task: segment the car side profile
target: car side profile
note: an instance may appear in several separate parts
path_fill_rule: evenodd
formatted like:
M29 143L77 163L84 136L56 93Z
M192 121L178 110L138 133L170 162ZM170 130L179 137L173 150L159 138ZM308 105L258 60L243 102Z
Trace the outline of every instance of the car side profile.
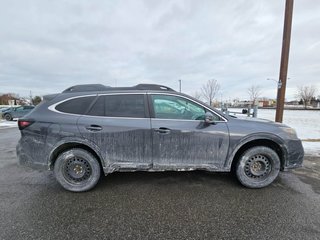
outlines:
M275 180L280 171L301 166L304 154L303 147L294 130L285 125L264 120L246 120L227 116L202 102L189 96L160 85L141 84L133 87L121 88L114 88L96 84L72 86L61 93L44 96L44 101L29 114L18 121L21 137L17 146L17 155L21 164L39 169L53 170L57 180L65 189L76 192L88 191L96 185L102 172L106 175L118 171L180 171L203 170L214 172L227 172L234 171L240 183L249 188L261 188L269 185Z

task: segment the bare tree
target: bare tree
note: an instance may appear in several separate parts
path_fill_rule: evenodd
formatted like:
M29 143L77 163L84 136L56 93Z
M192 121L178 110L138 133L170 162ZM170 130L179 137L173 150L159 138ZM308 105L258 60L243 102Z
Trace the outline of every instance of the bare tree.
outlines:
M201 100L202 96L201 92L197 91L196 91L192 93L192 96L196 99Z
M251 100L253 105L256 105L257 100L259 97L261 93L261 90L260 86L256 85L253 85L251 86L247 89L250 99Z
M311 85L312 86L298 86L297 91L297 97L303 101L305 109L306 109L308 105L309 105L311 100L315 95L316 91L316 87Z
M34 105L38 105L42 100L40 96L35 96L32 100L32 104Z
M206 84L203 85L201 89L202 97L208 102L211 107L214 98L216 94L217 94L220 89L220 85L217 80L213 79L209 79Z

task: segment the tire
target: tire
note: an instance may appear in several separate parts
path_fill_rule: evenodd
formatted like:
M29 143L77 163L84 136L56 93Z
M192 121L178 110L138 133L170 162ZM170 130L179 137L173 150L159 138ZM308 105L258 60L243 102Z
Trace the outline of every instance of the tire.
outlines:
M54 173L57 180L61 185L64 189L74 192L80 192L87 191L93 188L97 184L101 174L101 168L99 163L97 159L89 152L83 149L79 148L75 148L66 151L60 154L56 160L54 166Z
M10 114L6 114L4 117L6 121L11 121L12 120L12 116Z
M258 147L253 147L245 151L240 157L236 165L236 175L241 184L249 188L262 188L267 186L273 182L277 177L279 173L280 169L280 160L278 155L275 151L270 148L262 146L256 146Z

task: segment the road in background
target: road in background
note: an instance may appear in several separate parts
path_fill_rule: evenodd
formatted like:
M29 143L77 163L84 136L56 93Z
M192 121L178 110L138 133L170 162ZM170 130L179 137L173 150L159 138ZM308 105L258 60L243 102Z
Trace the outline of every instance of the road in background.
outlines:
M211 173L200 171L191 172L133 173L114 173L102 179L94 190L84 193L73 193L65 191L56 181L52 172L39 172L18 165L15 153L15 147L20 134L17 128L0 129L0 239L318 239L320 234L320 158L309 158L305 160L305 167L295 171L282 173L270 187L258 190L247 189L241 186L231 174Z

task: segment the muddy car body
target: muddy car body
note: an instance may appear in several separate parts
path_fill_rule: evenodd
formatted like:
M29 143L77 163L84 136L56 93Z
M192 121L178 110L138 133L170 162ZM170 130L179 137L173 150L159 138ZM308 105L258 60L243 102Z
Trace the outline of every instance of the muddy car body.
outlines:
M83 85L70 88L62 93L45 96L43 102L30 114L19 120L18 124L21 131L21 138L17 146L17 153L20 163L34 168L54 170L55 175L60 184L65 188L72 191L85 191L91 189L97 183L102 168L104 175L117 171L133 171L204 170L218 172L227 172L234 170L240 182L244 185L251 188L260 188L269 185L277 176L280 170L284 170L301 166L304 154L301 142L292 128L282 124L261 120L247 120L230 117L185 94L176 92L164 86L142 84L128 88L110 88L98 85Z

